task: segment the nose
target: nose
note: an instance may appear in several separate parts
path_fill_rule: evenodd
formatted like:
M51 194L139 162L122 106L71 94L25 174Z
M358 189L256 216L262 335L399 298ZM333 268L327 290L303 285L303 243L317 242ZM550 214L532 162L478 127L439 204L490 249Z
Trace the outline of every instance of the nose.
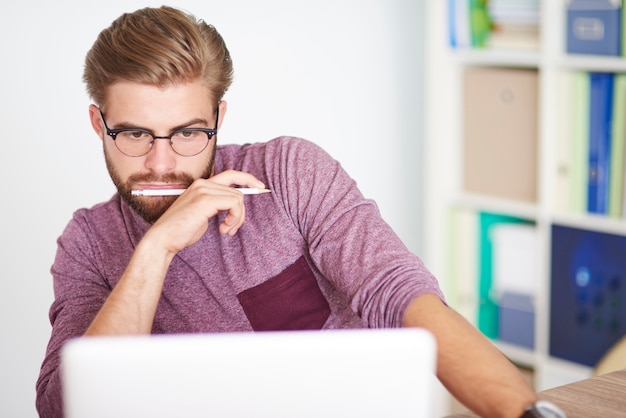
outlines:
M166 173L174 170L176 163L176 154L171 146L170 140L167 138L155 138L152 147L146 156L145 164L147 168L156 173Z

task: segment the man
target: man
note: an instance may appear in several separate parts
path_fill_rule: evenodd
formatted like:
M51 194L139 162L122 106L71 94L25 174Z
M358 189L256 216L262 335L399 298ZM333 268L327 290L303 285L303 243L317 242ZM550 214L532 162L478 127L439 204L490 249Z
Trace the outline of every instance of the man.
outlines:
M119 192L107 202L76 212L58 241L57 255L51 270L54 278L55 300L50 310L52 333L37 385L37 409L43 417L62 417L59 352L64 342L73 337L95 335L418 326L431 330L439 343L438 376L457 398L482 416L519 417L537 398L514 367L480 333L445 305L438 283L415 255L411 254L381 218L374 203L365 199L338 163L308 141L282 137L263 144L216 146L217 134L227 110L222 99L232 80L232 61L223 40L214 28L177 10L163 7L143 9L120 17L101 33L87 56L83 80L94 103L88 108L92 127L102 141L108 171ZM255 196L243 195L239 187L272 190Z

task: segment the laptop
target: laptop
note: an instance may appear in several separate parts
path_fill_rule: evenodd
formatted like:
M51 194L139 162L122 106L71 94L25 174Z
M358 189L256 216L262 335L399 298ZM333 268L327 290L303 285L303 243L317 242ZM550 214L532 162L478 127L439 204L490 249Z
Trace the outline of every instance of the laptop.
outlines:
M436 344L431 334L423 329L368 329L362 330L287 331L118 337L93 337L70 340L62 349L62 378L64 389L64 405L67 418L208 417L269 417L273 418L330 417L432 417L434 407Z

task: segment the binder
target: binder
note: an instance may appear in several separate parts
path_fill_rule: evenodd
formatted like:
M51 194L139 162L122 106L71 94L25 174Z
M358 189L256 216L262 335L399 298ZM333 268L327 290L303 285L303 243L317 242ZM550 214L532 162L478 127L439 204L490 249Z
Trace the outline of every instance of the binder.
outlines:
M611 130L613 95L614 73L590 73L590 105L589 128L589 167L588 190L588 205L587 209L589 213L607 214L609 197L609 177L611 145Z
M451 306L471 323L476 324L478 300L477 294L478 282L478 215L474 210L462 208L455 208L449 212L449 228L448 232L450 247L450 256L447 269L450 279L445 281L446 285L445 293L447 301Z
M605 55L620 56L622 49L621 41L622 35L621 27L622 23L622 0L570 0L567 9L567 29L566 40L568 53Z
M570 192L571 192L571 209L573 213L587 213L587 199L589 164L589 142L588 138L589 132L590 104L590 87L589 74L585 72L580 71L573 73L574 77L573 97L572 102L574 111L571 121L573 126L572 145L572 180Z
M491 32L491 23L487 8L487 0L448 0L448 17L449 39L451 47L456 48L463 48L468 47L481 48L485 46Z
M626 146L626 73L615 74L614 83L613 108L612 111L613 114L611 131L610 164L609 171L609 204L608 213L610 217L621 218L623 213L624 183L624 169Z
M564 71L558 74L558 92L557 115L558 121L556 166L555 164L556 178L555 208L567 213L587 213L587 197L589 162L588 153L589 143L588 139L590 110L589 101L589 74L582 71Z
M574 167L574 153L575 145L574 143L575 127L573 123L575 116L576 77L574 72L570 71L561 71L557 77L557 94L558 102L556 106L557 114L557 123L558 129L556 133L556 144L555 181L554 207L560 211L567 212L571 211L573 197Z
M491 23L488 12L487 6L488 0L469 0L469 4L471 39L471 45L475 48L480 48L484 47L491 31Z
M535 202L537 198L537 130L538 80L537 70L497 68L484 68L465 68L463 79L463 188L467 192L527 202Z
M469 0L448 0L448 21L450 44L452 48L462 49L463 48L471 47L470 16L469 9Z

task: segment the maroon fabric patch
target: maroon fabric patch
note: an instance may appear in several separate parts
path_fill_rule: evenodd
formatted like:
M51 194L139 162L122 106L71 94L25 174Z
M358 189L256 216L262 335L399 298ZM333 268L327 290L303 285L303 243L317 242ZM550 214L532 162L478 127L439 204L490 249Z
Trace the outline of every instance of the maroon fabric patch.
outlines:
M304 256L275 277L274 277L259 285L241 292L237 297L246 315L255 331L288 330L308 330L321 329L330 315L330 306L321 291L315 277Z

